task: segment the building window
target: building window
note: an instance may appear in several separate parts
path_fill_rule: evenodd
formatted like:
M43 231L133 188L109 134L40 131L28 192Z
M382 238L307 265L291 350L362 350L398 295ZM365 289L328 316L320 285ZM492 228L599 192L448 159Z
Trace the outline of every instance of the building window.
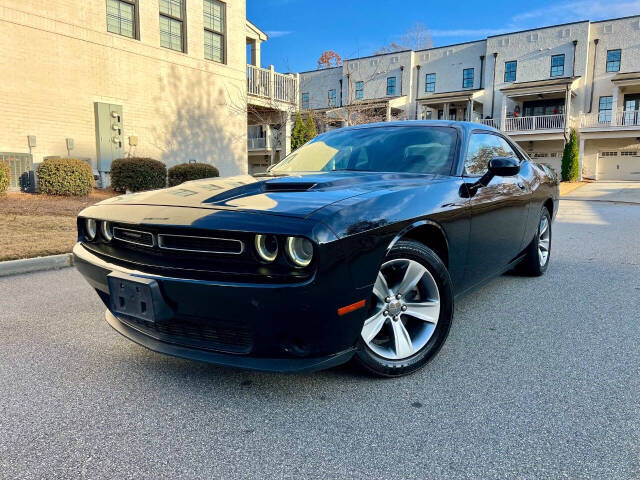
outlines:
M621 53L620 49L614 50L607 50L607 55L606 72L616 72L620 71Z
M309 97L309 93L305 92L301 94L301 106L303 110L308 110L310 107Z
M425 92L429 93L430 92L435 92L436 78L436 74L434 73L428 73L430 74L426 74L425 85Z
M356 99L362 99L364 98L363 91L364 86L363 85L363 81L357 81L355 84L355 89Z
M474 85L474 68L468 68L463 70L463 79L462 88L472 88Z
M204 55L206 59L221 63L225 63L225 5L219 1L213 0L204 0L203 6L204 20Z
M185 52L184 31L184 0L160 0L160 43L162 47L182 52Z
M562 76L564 75L564 71L565 55L561 54L562 55L553 55L551 58L551 70L550 75L551 77Z
M517 71L517 61L507 61L509 62L505 62L505 66L504 79L505 82L512 82L516 81Z
M108 32L114 33L132 38L137 38L136 24L137 8L137 2L133 0L107 0L107 28Z
M328 92L328 106L337 106L336 99L336 89L330 89Z
M598 122L603 123L611 123L613 96L606 96L604 97L600 97L599 101L599 105Z
M396 89L396 77L388 77L387 80L387 95L395 95Z

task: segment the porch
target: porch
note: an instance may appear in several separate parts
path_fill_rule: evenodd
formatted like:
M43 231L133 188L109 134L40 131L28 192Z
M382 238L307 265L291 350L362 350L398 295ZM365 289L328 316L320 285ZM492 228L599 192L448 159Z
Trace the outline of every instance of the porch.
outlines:
M583 132L640 130L640 72L630 72L628 73L620 73L614 76L611 81L613 86L611 96L602 96L592 108L598 111L584 114L580 118L580 127Z
M416 119L430 119L468 121L480 122L482 118L483 105L479 100L483 93L483 89L477 89L473 90L467 90L432 94L417 100Z
M572 87L577 77L567 77L559 79L515 83L502 89L503 98L500 122L501 130L513 136L519 136L538 135L548 139L564 137L565 132L573 123L570 110L572 98L576 96Z

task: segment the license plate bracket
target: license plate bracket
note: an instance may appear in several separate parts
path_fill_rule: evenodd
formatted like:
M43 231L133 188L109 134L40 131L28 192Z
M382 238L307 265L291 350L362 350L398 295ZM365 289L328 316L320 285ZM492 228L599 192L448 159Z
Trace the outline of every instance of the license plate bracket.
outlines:
M137 277L119 272L112 272L107 276L110 295L110 309L115 315L119 314L150 322L157 322L168 320L172 315L172 311L163 298L157 281L149 278Z

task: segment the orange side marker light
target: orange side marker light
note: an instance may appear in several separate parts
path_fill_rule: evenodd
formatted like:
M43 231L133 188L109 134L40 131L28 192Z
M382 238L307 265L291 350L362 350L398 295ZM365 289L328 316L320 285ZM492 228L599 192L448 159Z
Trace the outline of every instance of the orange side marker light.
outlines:
M366 305L366 301L364 299L350 305L339 308L337 312L339 316L342 316L349 313L364 307Z

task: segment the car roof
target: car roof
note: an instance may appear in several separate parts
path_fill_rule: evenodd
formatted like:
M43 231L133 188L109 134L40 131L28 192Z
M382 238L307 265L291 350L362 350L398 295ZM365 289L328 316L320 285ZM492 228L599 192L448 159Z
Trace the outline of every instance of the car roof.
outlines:
M482 124L464 121L438 120L406 120L402 121L381 122L365 124L353 126L343 127L339 129L331 130L327 133L337 130L343 131L382 127L414 127L418 126L431 127L453 127L464 131L468 133L473 130L485 130L491 132L499 132L495 128Z

